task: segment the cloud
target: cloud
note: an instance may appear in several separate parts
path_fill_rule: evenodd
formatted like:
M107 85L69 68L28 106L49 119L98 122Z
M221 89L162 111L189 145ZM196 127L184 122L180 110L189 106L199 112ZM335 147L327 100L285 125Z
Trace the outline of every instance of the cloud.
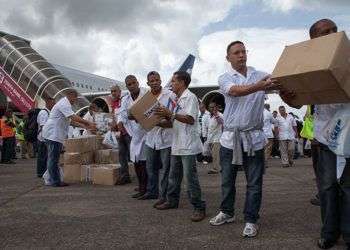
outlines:
M122 80L126 74L135 74L144 82L146 73L150 70L159 70L167 79L178 66L188 53L196 53L195 46L201 36L202 28L213 22L222 21L229 12L235 1L203 0L200 5L196 0L161 1L137 0L124 1L106 0L97 1L89 0L70 0L62 1L48 0L26 1L22 0L12 1L0 0L0 5L4 7L4 15L0 17L0 26L2 30L24 37L32 41L32 46L45 56L51 62L64 65Z
M335 8L339 8L348 7L349 9L349 1L347 0L331 0L333 1L325 0L262 0L265 5L273 10L287 12L294 9L305 9L312 10L316 8L317 9L323 9L328 7Z

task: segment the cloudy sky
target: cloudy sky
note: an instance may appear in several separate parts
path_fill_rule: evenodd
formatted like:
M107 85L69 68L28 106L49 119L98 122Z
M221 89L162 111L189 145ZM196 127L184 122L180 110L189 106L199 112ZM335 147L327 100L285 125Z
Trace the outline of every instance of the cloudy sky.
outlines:
M71 67L110 78L121 80L128 74L135 74L143 84L148 71L155 70L161 72L162 78L166 81L190 52L197 57L193 72L193 84L203 85L208 84L217 84L217 78L228 66L225 60L225 50L228 43L234 40L241 40L245 42L248 50L248 64L260 70L271 72L285 45L291 44L308 39L308 28L316 20L327 17L332 19L337 23L340 30L350 31L350 4L349 0L202 0L59 0L1 0L0 30L30 39L34 48L51 62ZM269 100L275 106L281 103L278 98L273 97Z

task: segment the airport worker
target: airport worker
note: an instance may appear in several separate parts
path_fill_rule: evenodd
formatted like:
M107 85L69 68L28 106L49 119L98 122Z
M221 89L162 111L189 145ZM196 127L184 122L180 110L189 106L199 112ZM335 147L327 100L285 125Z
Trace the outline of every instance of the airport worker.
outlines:
M138 181L138 192L132 195L133 198L138 198L146 194L147 186L146 158L145 153L145 148L146 130L143 129L139 123L137 123L130 113L129 110L133 104L147 92L146 89L139 87L139 83L137 79L134 75L128 75L125 79L125 83L127 88L129 92L122 99L121 106L117 113L118 128L125 128L126 132L131 135L130 148L129 150L130 154L130 160L133 162ZM122 174L129 170L123 169L122 165Z
M160 123L147 133L146 138L146 144L145 148L146 152L146 166L148 179L147 186L147 193L138 199L159 199L154 205L154 207L163 203L166 202L166 197L168 186L168 179L170 168L170 161L172 138L172 124L170 119L162 119ZM174 105L175 95L173 92L166 88L162 88L161 83L161 78L159 73L155 71L150 71L147 76L147 83L150 88L151 93L156 97L160 105L172 109ZM160 180L160 188L159 185L159 178Z
M3 141L1 159L1 163L4 164L14 164L13 158L15 150L16 144L15 129L15 124L12 117L13 115L12 110L8 109L5 113L5 114L0 121L0 137L1 135Z
M188 89L192 77L185 71L176 71L172 78L172 91L176 94L175 107L173 111L165 107L160 107L155 113L167 119L171 119L173 123L173 132L171 152L171 162L169 178L169 183L167 193L167 201L155 207L160 210L173 209L178 207L180 197L182 178L185 177L187 185L187 191L189 199L194 209L191 219L194 222L199 222L205 218L206 203L203 199L197 171L196 160L196 155L202 151L202 145L198 128L198 119L199 105L197 97Z
M247 51L243 42L239 41L234 41L227 46L226 60L231 64L231 68L218 79L220 89L224 94L226 106L224 112L224 130L220 140L221 145L220 152L220 162L222 173L222 183L221 187L222 195L222 199L220 207L220 212L210 220L210 225L217 226L235 221L235 197L236 191L235 184L238 167L243 164L247 183L247 187L244 211L244 217L245 225L242 236L247 237L253 237L257 235L258 231L258 221L262 198L262 190L264 167L264 147L266 143L266 138L263 131L263 116L265 93L266 90L277 88L274 81L270 80L268 74L247 66Z
M314 138L313 143L318 143L318 152L312 152L317 154L317 182L319 186L319 196L320 200L322 225L320 238L317 242L318 247L322 249L327 249L333 247L337 242L341 235L350 249L350 196L349 173L350 164L349 159L346 159L346 165L342 176L338 183L337 174L337 157L328 147L329 144L323 133L329 122L337 111L344 108L344 104L323 104L323 105L313 105L314 110L313 114L314 118L314 129L313 127ZM321 19L316 22L310 27L309 32L310 38L313 39L333 33L337 32L337 26L331 19ZM282 99L291 106L291 102L296 95L293 93L285 90L280 93Z
M47 161L47 168L50 176L52 180L51 186L56 187L60 187L67 186L67 183L61 182L58 165L60 154L61 153L64 141L68 136L68 132L70 124L74 126L83 127L87 129L93 130L97 129L96 128L95 124L85 120L80 117L74 113L72 109L72 105L77 101L78 96L78 92L73 89L69 89L66 93L66 97L64 97L55 104L52 109L50 113L49 117L42 130L42 136L45 140L47 147L48 154Z
M44 126L49 118L49 116L50 112L55 104L55 100L52 98L49 97L45 98L45 108L41 110L38 114L37 118L38 130L37 141L38 139L38 148L37 167L36 169L37 177L41 178L47 169L47 156L48 158L47 147L45 141L42 135L42 131Z

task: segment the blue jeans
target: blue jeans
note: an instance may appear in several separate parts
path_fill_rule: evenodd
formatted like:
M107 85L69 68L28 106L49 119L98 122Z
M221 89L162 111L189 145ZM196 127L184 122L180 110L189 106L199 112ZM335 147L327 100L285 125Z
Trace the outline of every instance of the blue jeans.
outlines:
M186 179L187 185L187 191L189 199L195 210L205 210L206 206L205 201L202 200L201 195L201 188L199 183L196 165L196 155L182 155L180 156L176 155L172 155L171 158L169 181L167 196L168 202L173 206L178 206L180 196L181 188L181 184L184 174Z
M146 157L146 166L148 179L147 186L147 194L153 196L160 196L161 199L166 199L166 197L168 186L168 180L170 168L170 159L171 147L167 148L158 150L153 149L145 145ZM162 168L160 182L160 192L159 189L159 180L160 168ZM160 155L160 161L158 160Z
M343 183L338 184L336 173L336 156L326 145L320 144L319 159L317 167L319 188L319 193L321 205L321 218L323 223L321 231L321 237L327 240L334 241L342 234L344 239L347 243L350 243L350 186ZM347 161L347 167L349 167L349 161Z
M48 153L47 162L47 168L50 175L52 181L52 185L56 185L61 183L60 179L60 175L58 166L60 154L62 150L62 143L56 142L57 141L46 140L47 149Z
M256 223L259 218L259 211L261 206L262 196L262 190L264 166L264 149L256 151L254 156L247 156L246 152L243 155L243 162L247 185L244 213L245 222L250 223ZM232 164L233 151L232 150L221 146L220 151L220 164L222 171L222 183L221 187L222 195L222 201L220 209L223 213L233 216L234 214L234 207L236 191L235 183L236 179L238 166Z

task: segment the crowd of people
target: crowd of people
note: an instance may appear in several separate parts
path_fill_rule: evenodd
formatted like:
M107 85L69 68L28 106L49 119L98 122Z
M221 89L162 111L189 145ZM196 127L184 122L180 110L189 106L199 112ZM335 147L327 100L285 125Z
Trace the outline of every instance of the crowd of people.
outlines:
M193 207L192 222L202 221L206 216L206 201L204 201L197 171L197 161L210 164L208 174L221 174L221 199L218 214L209 220L210 225L217 226L235 221L235 204L237 171L244 170L247 184L247 188L244 206L244 219L245 223L242 233L243 237L255 237L258 233L259 213L262 201L263 176L270 157L280 154L282 167L292 167L296 149L303 155L302 150L309 144L315 172L322 223L321 236L317 243L320 248L325 249L332 247L341 235L350 248L350 207L349 162L346 158L346 167L341 178L337 180L337 156L328 148L327 143L321 132L337 110L341 109L343 104L313 105L309 107L305 119L312 117L314 130L304 140L300 138L301 131L293 114L288 114L283 105L271 114L269 105L265 101L266 92L279 89L281 98L289 105L295 94L282 88L276 80L271 79L270 75L247 65L247 49L242 41L234 41L227 46L226 58L232 67L218 78L219 89L225 98L225 108L222 114L220 106L214 102L209 103L207 107L187 88L192 80L188 72L178 71L173 74L170 89L162 87L160 74L154 70L147 74L147 85L160 104L154 111L162 120L148 133L135 119L129 111L130 107L148 91L140 86L135 75L129 75L124 79L128 93L121 98L121 89L115 85L111 89L113 120L111 129L118 132L118 144L121 169L118 185L131 183L128 161L133 161L138 182L137 192L131 196L139 200L157 199L153 206L158 210L176 209L179 205L182 179L186 178L188 198ZM55 104L53 99L46 99L46 109L40 111L37 120L39 130L37 148L38 153L37 172L39 178L47 168L52 180L52 186L57 187L67 186L59 177L58 162L64 139L68 137L69 125L85 128L85 133L95 133L96 125L91 117L98 107L91 106L84 119L74 114L72 107L77 98L77 91L69 90L66 97ZM11 163L14 155L12 148L15 143L14 125L10 118L11 114L7 113L1 121L1 130L3 141L2 163ZM313 24L309 31L311 39L338 31L334 22L328 19L322 19Z

